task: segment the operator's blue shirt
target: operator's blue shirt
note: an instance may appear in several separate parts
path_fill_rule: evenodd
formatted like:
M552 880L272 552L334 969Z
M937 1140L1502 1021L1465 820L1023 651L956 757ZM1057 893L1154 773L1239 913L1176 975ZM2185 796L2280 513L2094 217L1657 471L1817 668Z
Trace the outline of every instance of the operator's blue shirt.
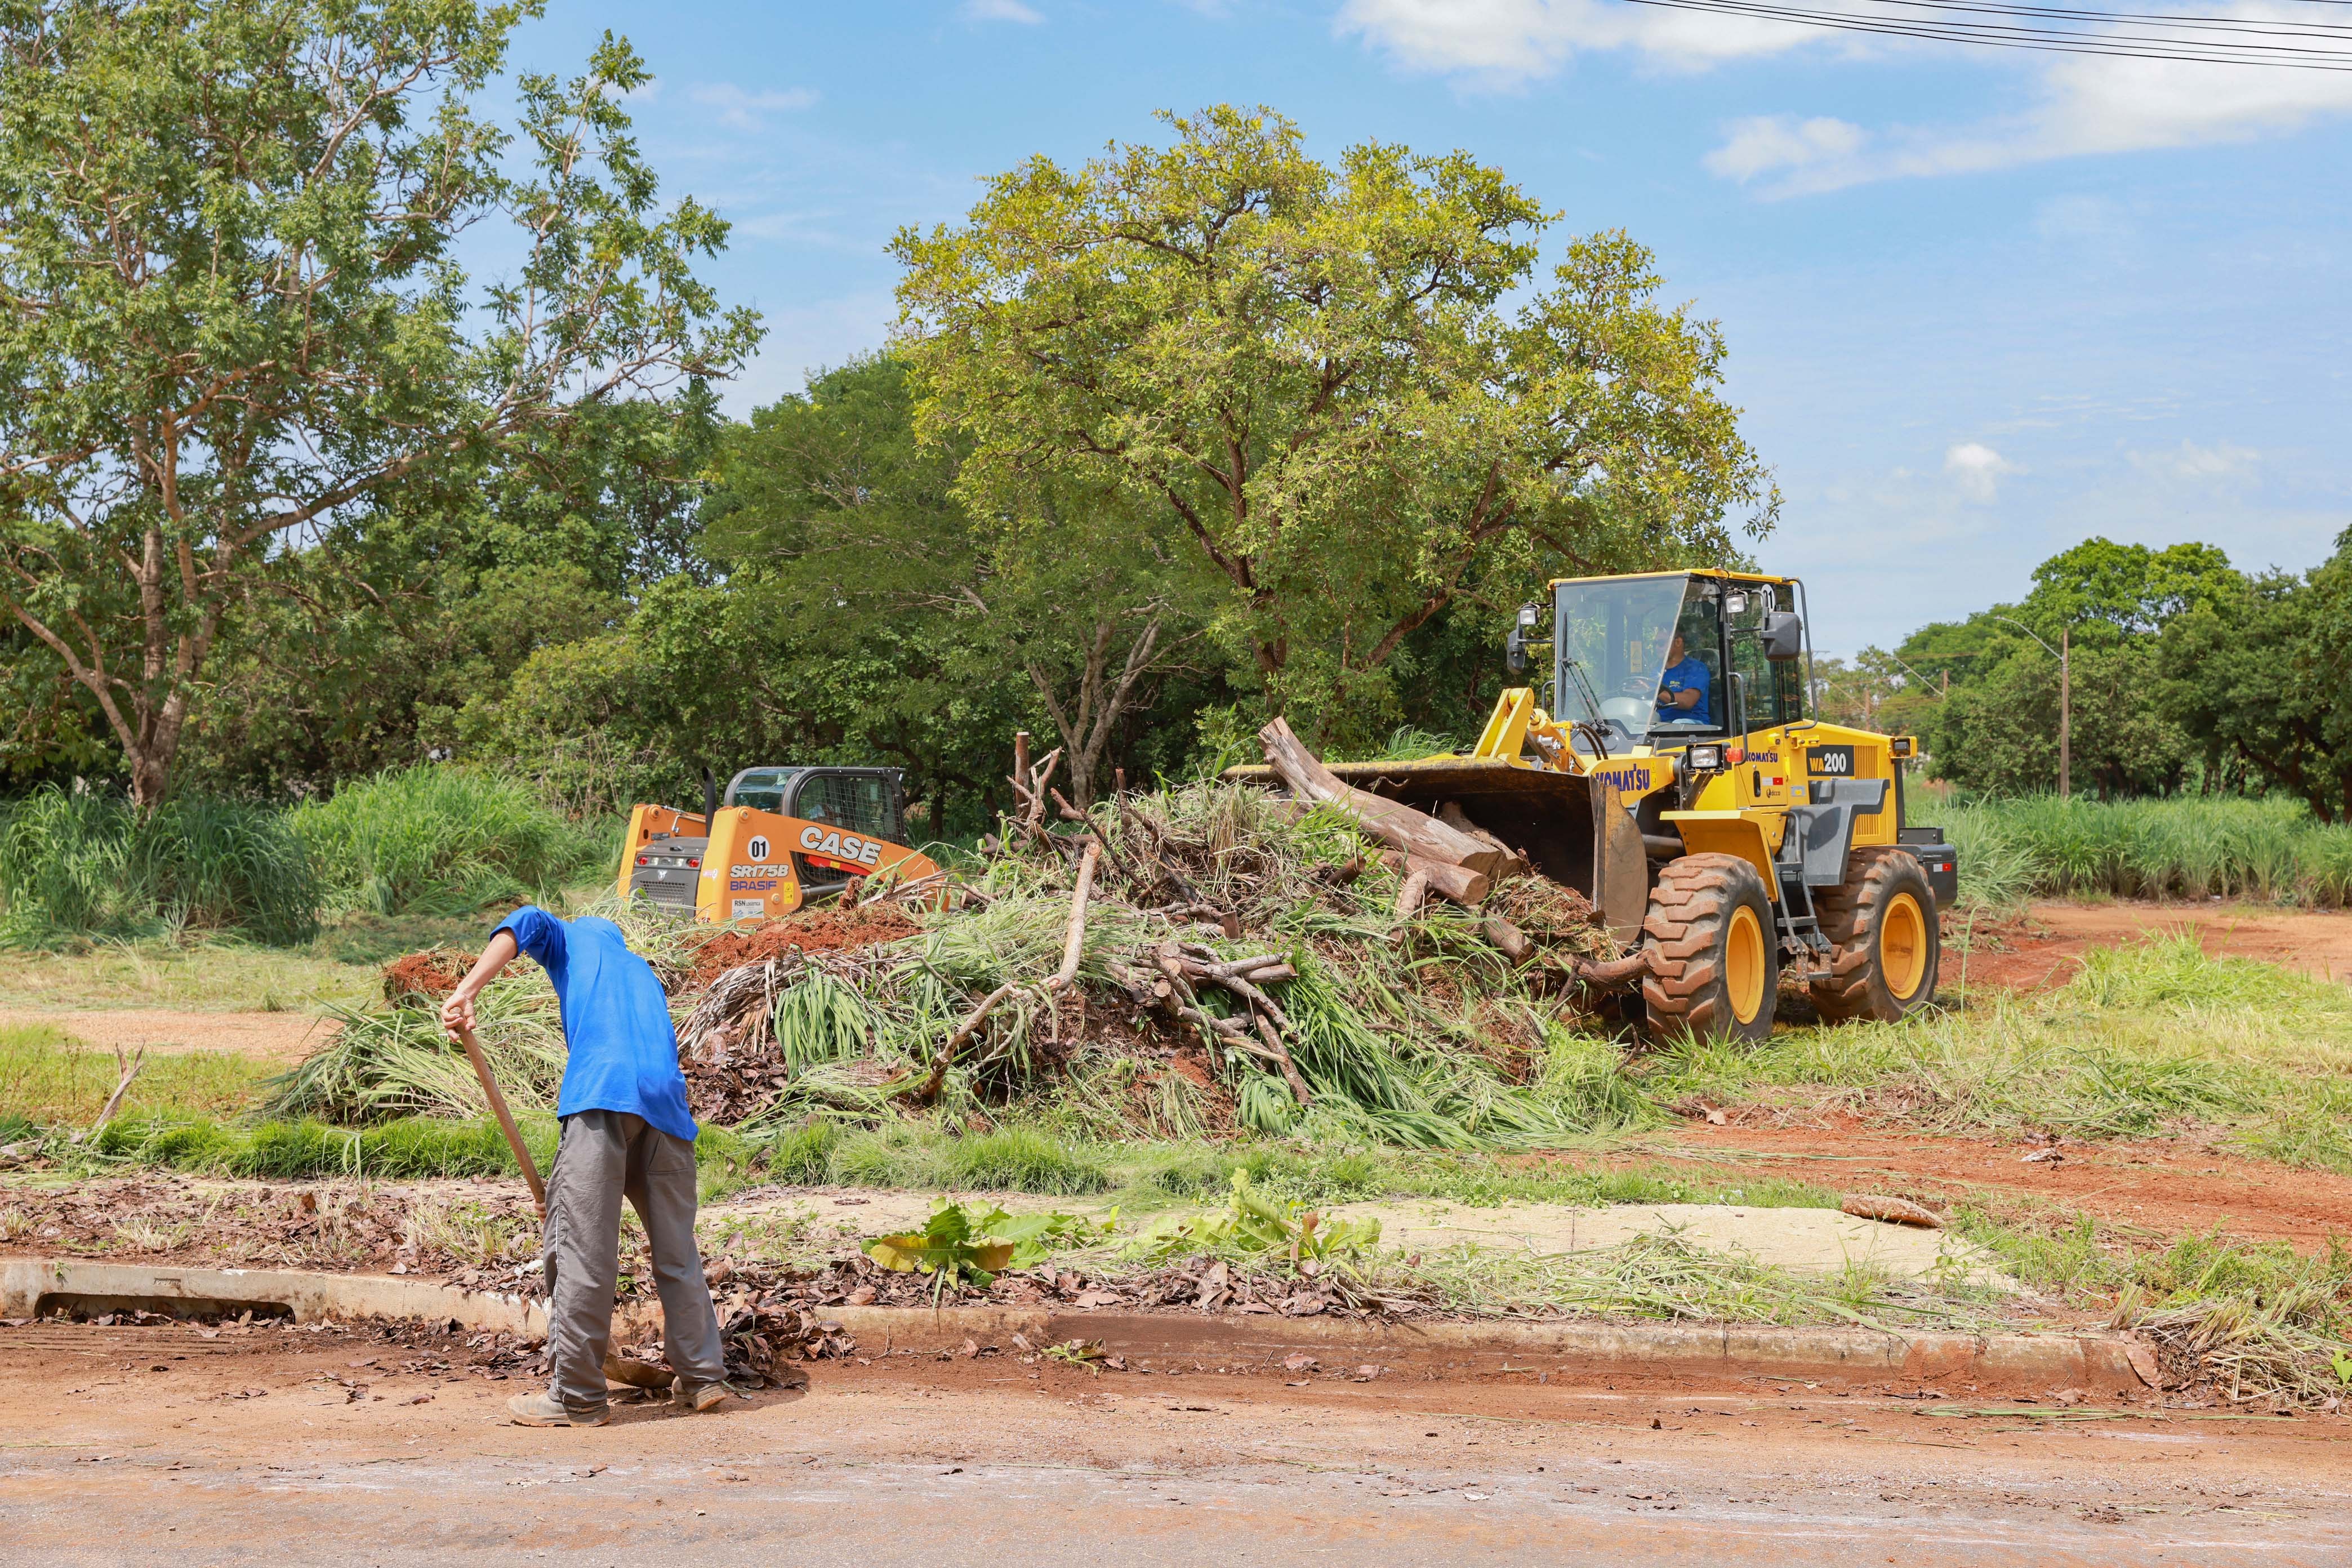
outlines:
M569 1056L556 1108L559 1118L594 1109L632 1113L666 1133L691 1142L698 1136L678 1061L677 1038L663 988L648 963L627 947L622 931L611 921L588 916L566 922L534 906L525 906L509 916L496 930L511 931L520 951L543 966L557 994Z
M1661 679L1660 715L1672 721L1712 724L1709 693L1710 679L1706 668L1694 657L1686 656L1683 660L1668 668ZM1694 690L1699 695L1696 705L1686 709L1666 701L1667 695Z

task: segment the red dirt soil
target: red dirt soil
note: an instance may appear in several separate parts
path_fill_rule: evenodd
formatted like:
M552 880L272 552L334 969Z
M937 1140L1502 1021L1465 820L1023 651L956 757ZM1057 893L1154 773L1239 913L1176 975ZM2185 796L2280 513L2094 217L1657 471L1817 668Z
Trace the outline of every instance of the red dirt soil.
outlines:
M922 928L898 910L878 905L864 909L825 908L765 922L748 931L724 931L713 936L698 951L692 974L694 984L707 984L729 969L777 957L793 949L814 953L866 947L914 935Z
M383 966L383 985L385 1001L396 1005L412 996L438 1004L451 994L478 960L477 954L460 951L436 949L402 955Z
M2057 1159L2025 1163L2041 1146L2021 1142L1888 1133L1844 1121L1819 1128L1717 1127L1696 1123L1679 1132L1667 1159L1752 1163L1773 1173L1846 1191L1891 1192L1937 1205L1969 1195L2042 1199L2095 1215L2104 1222L2168 1234L2223 1232L2242 1240L2282 1240L2306 1253L2323 1248L2330 1236L2352 1236L2352 1178L2232 1157L2201 1145L2156 1142L2060 1144Z
M2326 978L2352 979L2352 912L2293 910L2214 904L2122 902L2098 905L2037 902L2022 919L1976 922L1971 930L1961 917L1947 915L1943 976L1946 985L1989 986L2024 993L2065 984L2079 970L2083 954L2094 946L2113 946L2152 936L2175 936L2192 931L2208 954L2259 960ZM1966 931L1973 950L1964 954L1953 946Z

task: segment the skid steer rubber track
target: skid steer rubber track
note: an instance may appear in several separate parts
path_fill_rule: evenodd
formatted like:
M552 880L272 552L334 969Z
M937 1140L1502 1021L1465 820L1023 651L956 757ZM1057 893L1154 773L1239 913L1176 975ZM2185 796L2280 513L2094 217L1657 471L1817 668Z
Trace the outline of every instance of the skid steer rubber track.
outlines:
M1912 854L1899 847L1855 848L1849 857L1844 881L1838 888L1819 889L1815 900L1822 931L1833 946L1827 979L1812 981L1809 993L1822 1018L1832 1022L1868 1017L1892 1023L1933 1003L1938 978L1940 943L1936 900L1923 868Z
M1650 897L1642 943L1652 966L1642 985L1649 1034L1655 1039L1674 1038L1686 1031L1697 1037L1761 1043L1769 1037L1775 1016L1778 970L1776 924L1761 876L1745 859L1727 854L1704 853L1681 857L1663 866Z

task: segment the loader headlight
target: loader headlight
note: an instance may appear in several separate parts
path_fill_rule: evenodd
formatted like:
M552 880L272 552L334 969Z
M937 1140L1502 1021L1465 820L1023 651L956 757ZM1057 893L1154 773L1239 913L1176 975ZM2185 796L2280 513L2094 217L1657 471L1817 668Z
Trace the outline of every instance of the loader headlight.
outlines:
M1911 737L1898 737L1891 740L1890 750L1893 756L1899 759L1906 759L1912 756L1914 752L1914 742Z
M1691 746L1685 754L1689 767L1694 771L1710 771L1719 769L1723 764L1723 750L1718 745Z

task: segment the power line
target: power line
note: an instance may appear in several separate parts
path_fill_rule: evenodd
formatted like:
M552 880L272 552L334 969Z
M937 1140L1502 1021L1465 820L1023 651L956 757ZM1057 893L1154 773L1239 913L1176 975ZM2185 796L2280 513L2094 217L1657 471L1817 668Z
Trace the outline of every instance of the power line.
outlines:
M2352 28L2339 24L2276 24L2236 18L2185 17L1943 0L1875 0L1881 5L1933 13L1993 15L2021 18L2018 23L1972 22L1944 15L1923 16L1862 11L1826 11L1763 0L1627 0L1630 4L1784 22L1790 25L1939 42L2171 62L2333 71L2352 70ZM2184 37L2163 33L2084 31L2068 27L2029 25L2038 21L2091 23L2104 26L2158 26L2223 32L2225 37ZM2238 41L2239 37L2314 39L2345 43L2345 48L2316 47L2307 44ZM2313 3L2347 4L2352 0L2309 0Z

